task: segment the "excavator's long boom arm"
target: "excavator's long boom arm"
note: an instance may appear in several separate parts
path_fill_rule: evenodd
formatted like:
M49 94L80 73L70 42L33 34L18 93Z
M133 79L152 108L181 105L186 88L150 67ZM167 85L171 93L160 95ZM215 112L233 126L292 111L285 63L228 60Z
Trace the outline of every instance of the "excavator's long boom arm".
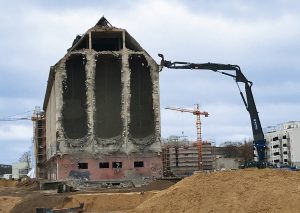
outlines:
M166 67L170 69L198 69L211 70L218 73L232 77L238 83L240 82L245 84L245 88L246 98L240 89L240 94L246 108L249 113L251 121L254 141L254 145L256 148L258 155L258 160L260 164L266 162L265 148L265 140L257 110L253 96L251 88L253 83L247 79L241 71L240 67L237 65L226 64L210 63L201 63L177 62L178 61L173 62L164 60L164 56L161 54L157 54L162 58L161 63L161 68ZM235 74L219 71L221 70L235 71Z

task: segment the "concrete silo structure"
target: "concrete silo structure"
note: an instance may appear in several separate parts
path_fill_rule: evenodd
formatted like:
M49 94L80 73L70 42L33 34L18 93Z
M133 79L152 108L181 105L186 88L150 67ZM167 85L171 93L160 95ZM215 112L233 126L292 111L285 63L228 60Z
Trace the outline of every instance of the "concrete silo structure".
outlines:
M103 16L94 27L90 29L82 36L77 36L67 54L51 68L43 108L45 112L46 128L46 159L42 166L46 169L47 179L61 180L70 177L82 178L92 180L124 180L137 177L161 177L162 169L160 133L159 75L158 66L150 56L129 34L126 30L113 27Z

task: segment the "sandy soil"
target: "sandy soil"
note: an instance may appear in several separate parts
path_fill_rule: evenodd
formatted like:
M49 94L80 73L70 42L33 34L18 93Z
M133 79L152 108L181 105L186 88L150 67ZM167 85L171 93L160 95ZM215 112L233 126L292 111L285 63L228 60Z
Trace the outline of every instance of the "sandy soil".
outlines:
M158 192L152 191L148 192L140 193L137 192L127 193L110 193L88 194L83 194L73 195L65 198L63 207L71 208L69 207L79 206L79 203L85 203L85 208L86 212L102 212L119 211L123 211L133 209L146 200L147 200L154 196Z
M1 196L0 199L0 213L5 213L10 212L13 207L18 203L21 202L22 198L20 197L3 196Z
M252 169L248 170L231 171L211 173L200 173L187 178L168 188L172 183L165 181L159 181L152 183L147 187L131 189L108 189L101 191L90 191L82 192L57 194L55 190L51 191L34 191L30 186L0 187L0 213L8 212L17 213L27 213L35 212L35 207L46 207L53 208L74 207L78 206L81 201L85 203L86 212L123 212L134 213L141 212L145 213L152 212L193 212L197 213L201 212L248 213L255 213L259 212L268 213L279 212L286 213L300 212L300 172L295 172L271 169Z
M0 179L0 186L5 187L13 187L17 185L18 183L18 181L10 180Z
M163 190L174 184L173 182L161 180L157 180L144 187L128 189L126 188L116 188L104 189L100 191L82 191L71 193L56 194L56 190L42 191L36 191L34 186L35 182L32 185L25 183L12 182L6 181L0 184L0 213L4 213L8 212L15 213L33 213L37 207L56 208L64 208L77 207L81 202L85 203L85 212L109 212L113 211L122 212L134 208L157 193L157 190Z
M131 213L141 212L145 213L150 212L229 212L245 213L270 212L279 212L283 213L300 212L300 172L295 172L271 169L265 169L261 170L255 169L250 170L245 170L213 173L209 174L198 174L184 179L168 189L160 192L131 211Z
M12 193L14 194L9 193L13 190L15 190L18 183L17 181L8 180L0 179L0 213L3 213L10 212L13 207L17 204L21 202L22 198L16 194Z

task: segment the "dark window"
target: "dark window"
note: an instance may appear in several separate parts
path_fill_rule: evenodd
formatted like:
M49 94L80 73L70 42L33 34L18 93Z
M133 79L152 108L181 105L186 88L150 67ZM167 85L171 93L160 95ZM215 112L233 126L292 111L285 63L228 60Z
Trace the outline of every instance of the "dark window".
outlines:
M122 183L116 182L115 183L111 183L112 186L118 186Z
M286 139L287 138L286 135L283 135L283 139Z
M130 135L134 138L144 138L150 135L153 135L155 131L155 119L153 101L152 92L153 94L153 85L150 72L151 70L147 60L144 55L136 55L134 54L129 56L130 80L130 92L131 96L130 103L130 122L129 129Z
M283 147L287 147L287 144L283 144Z
M88 169L88 163L78 163L78 169Z
M280 146L278 145L274 145L273 148L278 148Z
M142 161L135 161L134 163L134 167L144 167L144 162Z
M274 155L279 155L280 153L279 152L275 152Z
M113 168L122 168L122 162L113 162L112 165Z
M287 151L284 151L283 154L287 154Z
M109 162L100 162L99 164L99 168L109 168Z
M288 160L286 159L284 159L284 162L288 162Z
M280 161L278 160L274 160L274 163L278 163Z
M96 63L95 86L95 108L96 106L94 131L97 137L102 138L112 138L122 134L122 130L121 105L121 69L121 58L110 55L100 55L96 57L97 61Z
M94 49L96 51L117 51L121 49L123 44L122 41L122 34L120 33L105 33L101 32L103 33L92 33L92 49Z
M82 138L86 135L88 131L87 126L87 115L86 92L86 79L85 62L84 55L78 54L74 55L73 53L67 60L65 65L66 67L66 79L62 82L63 92L62 122L66 137L69 139L75 139Z
M278 140L278 137L274 137L273 140L274 141Z

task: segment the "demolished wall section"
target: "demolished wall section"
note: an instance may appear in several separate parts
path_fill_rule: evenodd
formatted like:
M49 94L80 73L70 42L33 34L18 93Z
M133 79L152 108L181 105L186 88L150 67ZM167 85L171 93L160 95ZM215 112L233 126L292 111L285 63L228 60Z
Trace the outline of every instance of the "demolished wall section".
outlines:
M161 152L160 129L159 79L158 66L146 51L141 51L141 47L132 40L125 42L126 33L125 29L122 33L123 37L123 47L116 51L95 51L91 46L91 39L85 38L89 42L89 46L79 50L75 45L54 67L54 82L52 86L50 98L47 104L46 120L55 114L55 119L51 125L47 125L47 134L52 136L46 139L49 144L47 148L47 158L59 156L48 165L54 165L66 156L74 156L69 159L75 159L72 168L82 159L105 160L109 155L111 162L117 156L132 161L135 157L140 158L147 153L147 163L156 170L160 171L159 154ZM66 118L71 118L80 114L86 119L78 126L77 121L66 122ZM74 75L70 74L70 62L75 59L73 71L82 72L78 79L74 79ZM131 58L135 58L135 62L138 66L132 64ZM76 135L79 128L84 131ZM151 154L155 163L151 163ZM126 44L132 48L127 50ZM69 109L72 115L68 117ZM89 31L84 35L91 35ZM139 133L139 128L143 129Z
M147 65L145 61L138 63L146 65L147 69L141 71L149 73L149 79L138 79L150 81L150 88L144 96L151 97L151 101L145 103L150 105L151 109L141 105L144 115L149 112L151 116L150 120L143 120L148 123L147 130L143 137L132 137L130 131L131 119L132 115L142 117L136 109L130 109L131 95L131 91L130 84L132 72L129 66L129 59L132 54L136 56L143 57L146 61L148 56L142 52L137 53L127 50L121 52L98 52L85 50L68 53L56 66L56 79L58 86L59 93L62 93L63 95L57 97L57 140L58 142L57 146L59 154L67 154L78 153L80 150L84 156L84 153L93 153L94 156L115 153L123 153L128 154L136 152L160 152L160 141L159 108L158 87L158 81L155 72L159 72L150 60ZM65 115L64 108L66 105L64 94L68 87L66 81L68 77L67 73L66 64L69 58L80 53L82 64L86 59L85 68L85 81L81 82L85 88L85 112L87 120L86 133L84 137L72 138L68 137L63 121ZM105 89L110 90L104 85L108 82L101 82L108 76L99 76L101 80L97 82L97 76L102 69L107 69L101 65L97 70L101 60L106 61L111 58L110 62L115 60L120 60L121 64L119 68L120 76L120 82L116 81L120 86L121 90L120 95L116 94L111 97L106 93L107 97L102 97ZM104 118L108 123L110 117L106 117L111 115L112 118L120 116L121 126L120 130L117 129L113 135L101 135L106 133L101 128L101 124L109 126L106 122L100 119ZM104 101L113 102L113 100L105 100L105 98L112 99L110 98L120 99L120 102L115 101L114 106L113 105L103 106ZM153 149L149 149L150 145L156 144ZM100 101L97 107L97 95ZM97 114L97 108L102 113ZM99 132L101 133L97 135L97 127ZM106 68L111 70L112 66ZM97 88L96 84L101 86ZM120 108L119 112L116 107ZM112 87L116 88L116 84ZM117 130L120 134L116 134ZM134 72L140 72L140 70ZM110 77L115 78L115 76Z

